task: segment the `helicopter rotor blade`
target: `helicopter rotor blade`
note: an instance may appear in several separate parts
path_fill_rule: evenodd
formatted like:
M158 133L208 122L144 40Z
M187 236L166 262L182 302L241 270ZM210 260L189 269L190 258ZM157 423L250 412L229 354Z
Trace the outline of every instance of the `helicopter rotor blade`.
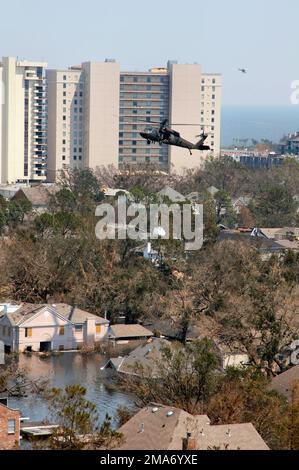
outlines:
M204 135L211 135L214 133L210 132L202 132L204 133L194 136L197 138L202 137Z
M214 127L211 125L206 125L201 123L200 125L200 123L194 124L189 124L183 123L185 124L181 123L183 124L178 123L174 123L170 125L175 126L186 126L203 127Z
M161 123L161 121L157 122L159 121L147 121L142 119L138 119L137 122L141 122L149 124L155 124L160 125ZM130 123L128 124L133 124L131 123Z

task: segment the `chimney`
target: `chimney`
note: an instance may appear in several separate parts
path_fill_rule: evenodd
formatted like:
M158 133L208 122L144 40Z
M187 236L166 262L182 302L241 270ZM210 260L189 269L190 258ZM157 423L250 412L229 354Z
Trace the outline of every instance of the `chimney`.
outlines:
M145 429L144 423L142 423L139 430L139 433L144 433Z
M196 445L196 440L193 438L191 433L187 433L187 437L183 439L183 446L182 450L184 451L191 450L196 450L197 446Z

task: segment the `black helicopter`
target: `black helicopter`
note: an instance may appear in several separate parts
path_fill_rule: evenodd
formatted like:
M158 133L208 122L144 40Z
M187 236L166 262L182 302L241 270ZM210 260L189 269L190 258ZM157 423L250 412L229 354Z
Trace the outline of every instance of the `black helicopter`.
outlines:
M180 133L168 127L168 120L166 119L161 122L161 123L159 128L155 127L147 127L140 133L141 137L147 140L148 145L156 142L160 145L164 144L176 146L189 149L190 155L192 155L191 150L198 150L203 151L210 150L210 146L204 145L204 143L208 136L204 131L200 136L200 140L194 144L185 139L180 136ZM176 124L179 126L188 125L193 126L193 124Z

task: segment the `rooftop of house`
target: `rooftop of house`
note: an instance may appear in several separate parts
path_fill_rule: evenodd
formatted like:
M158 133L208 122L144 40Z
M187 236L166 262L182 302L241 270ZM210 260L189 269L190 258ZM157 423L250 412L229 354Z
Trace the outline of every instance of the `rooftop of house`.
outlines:
M120 446L119 450L183 450L183 440L188 437L194 439L195 448L199 450L206 450L215 448L249 450L268 450L268 447L251 423L228 425L220 425L212 426L207 415L201 415L193 416L183 410L173 407L153 404L142 409L125 424L118 431L124 435L124 443Z
M271 239L275 239L276 237L283 236L287 236L287 234L294 234L297 238L299 235L299 228L295 227L282 227L280 228L260 228L260 230L267 238Z
M172 188L168 186L167 186L158 192L158 196L162 197L167 197L173 202L185 202L187 198L180 193Z
M220 231L218 238L219 241L229 240L240 241L248 242L251 246L257 249L261 252L281 253L288 250L290 248L287 248L281 244L280 245L281 240L278 240L273 237L270 237L264 233L264 237L262 234L254 236L251 232L246 232L238 230L230 229L226 229Z
M107 187L103 188L103 191L105 195L105 197L113 197L113 198L121 194L123 194L129 196L130 196L130 194L127 190L123 189L115 188L105 188Z
M219 326L215 320L211 317L206 316L202 316L201 318L195 321L191 321L188 328L187 333L187 341L193 341L200 338L204 337L213 339L218 334ZM176 340L179 339L181 331L181 326L180 322L173 318L169 317L162 318L150 319L144 322L144 326L145 326L165 337Z
M137 367L142 367L142 372L146 375L148 370L152 375L158 376L157 362L161 357L161 352L162 348L171 345L171 343L164 339L159 339L155 338L144 345L138 347L127 356L110 359L105 368L111 366L118 372L126 374L138 374Z
M299 384L299 365L296 365L288 370L273 378L271 384L271 389L272 389L284 395L289 401L291 398L292 394L292 390L294 383L298 382Z
M14 409L10 407L5 404L0 402L0 410L2 410L6 412L11 412L20 414L20 411L18 409Z
M189 201L194 201L196 202L202 198L202 195L197 191L193 191L195 192L192 192L187 195L186 194L186 199Z
M245 196L241 196L232 200L233 206L238 205L248 206L252 199L253 198Z
M299 251L299 244L298 240L290 241L292 240L278 240L277 239L276 244L287 250Z
M124 324L118 324L116 325L111 325L109 333L109 337L112 338L116 339L129 338L139 338L143 337L145 338L154 336L152 332L141 325L137 324L126 325Z
M55 185L46 185L48 186L41 185L36 186L20 188L13 197L12 199L20 199L25 198L30 201L33 206L40 207L45 207L48 205L50 197L59 191L59 187Z
M210 186L212 187L209 187L207 191L213 196L219 192L219 189L214 186Z
M40 305L22 303L18 305L10 305L6 308L2 304L2 310L0 310L0 318L6 314L10 321L13 326L20 326L26 321L34 316L43 310L49 309L64 317L66 320L70 321L75 324L83 324L88 319L95 319L97 323L104 324L109 324L109 321L103 318L82 310L77 307L73 307L69 305L65 304L38 304Z
M191 321L188 328L186 338L187 342L193 342L197 340L208 339L215 345L215 353L220 353L221 357L225 356L239 354L246 354L242 345L235 341L231 341L229 344L225 341L223 339L221 335L221 330L218 323L211 317L203 316L201 318L195 321ZM175 321L170 318L163 318L165 319L160 319L144 324L153 330L160 333L164 337L174 340L178 340L179 338L181 327L180 323ZM158 340L154 340L155 343Z

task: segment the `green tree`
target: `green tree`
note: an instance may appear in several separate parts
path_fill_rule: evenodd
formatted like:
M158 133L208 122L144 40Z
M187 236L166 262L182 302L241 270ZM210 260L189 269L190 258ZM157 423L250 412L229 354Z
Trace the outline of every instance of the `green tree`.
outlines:
M233 210L231 198L228 192L222 189L215 194L214 198L216 209L217 224L221 223L226 224L231 227L236 223L236 215Z
M15 226L19 224L23 224L25 216L25 215L29 214L32 210L32 204L26 199L21 199L23 200L9 202L7 212L7 223L10 225Z
M5 213L4 213L0 211L0 236L3 235L5 229L6 223L6 217Z
M35 218L34 222L34 226L38 233L39 233L43 236L56 234L59 234L64 237L76 233L78 229L82 227L82 222L80 218L75 214L68 212L58 212L54 214L45 213Z
M83 215L87 216L94 213L96 203L102 200L103 196L102 191L101 193L99 182L93 170L88 168L81 169L77 169L68 170L68 172L62 172L60 179L60 186L65 190L70 190L73 196L68 198L76 202L76 211ZM65 191L63 194L63 199L67 198ZM69 203L73 203L69 199Z
M55 211L64 212L74 212L76 209L77 204L76 203L76 198L74 193L68 188L62 188L62 189L52 196L50 202L49 207L52 211L57 212Z
M216 353L212 344L208 339L184 345L177 343L170 347L166 346L162 350L161 358L157 360L154 368L143 368L139 363L132 370L132 375L121 378L123 387L133 393L138 399L140 404L144 406L151 402L161 403L162 404L176 406L188 412L195 414L203 412L203 405L209 398L215 390L216 380L217 374L215 373L220 363Z
M295 222L298 208L298 204L294 199L288 188L282 185L270 184L260 190L250 204L249 207L256 221L256 225L260 227L274 227L293 226Z
M73 385L60 389L54 388L48 392L49 407L51 416L60 427L54 432L46 446L53 450L77 450L103 448L112 448L120 443L122 436L111 429L111 419L108 415L101 426L98 425L98 416L96 406L91 402L86 399L86 389L79 385Z

